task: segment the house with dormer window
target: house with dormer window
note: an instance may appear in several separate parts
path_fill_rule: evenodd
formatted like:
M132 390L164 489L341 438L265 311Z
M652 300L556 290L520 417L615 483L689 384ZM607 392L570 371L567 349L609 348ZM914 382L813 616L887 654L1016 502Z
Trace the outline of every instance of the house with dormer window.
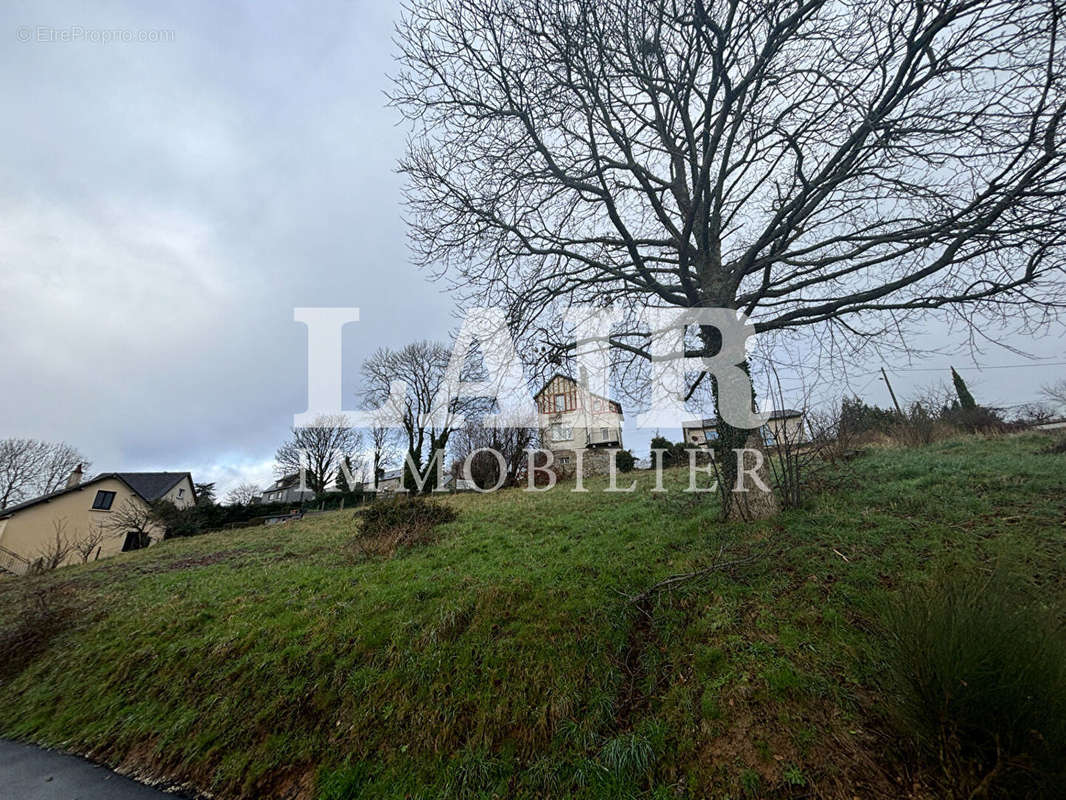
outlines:
M65 487L55 492L0 510L0 573L21 574L33 572L43 557L53 558L59 566L106 557L159 542L166 532L157 523L149 522L147 529L125 530L121 524L129 508L147 509L156 501L168 501L178 508L193 506L196 501L194 486L189 472L110 472L84 481L80 465L70 476ZM92 550L83 555L76 548L79 542L93 542ZM57 557L65 549L69 550L61 558Z

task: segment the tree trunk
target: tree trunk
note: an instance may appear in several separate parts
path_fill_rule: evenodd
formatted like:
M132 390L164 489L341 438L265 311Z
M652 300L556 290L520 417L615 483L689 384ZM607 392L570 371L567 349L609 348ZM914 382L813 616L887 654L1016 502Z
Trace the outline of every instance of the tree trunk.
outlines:
M769 467L769 460L760 431L756 430L742 432L748 435L742 447L760 453L762 458L761 464L754 474L759 480L754 480L752 475L747 475L744 484L745 492L734 492L738 463L738 458L731 452L729 460L734 474L733 481L728 487L731 500L726 513L728 518L749 521L774 517L780 510L780 503L773 490L772 476ZM750 468L754 466L755 455L745 454L745 467ZM765 492L759 487L760 482L771 490Z
M719 411L720 403L718 381L712 377L712 390L715 403L716 429L719 435L714 447L715 457L719 464L720 492L723 504L723 514L727 519L747 521L772 517L780 511L779 499L774 495L768 460L760 430L735 428L724 421ZM736 451L742 449L754 450L762 454L761 466L755 473L759 480L755 482L749 474L744 481L745 492L735 491L738 474L738 457ZM721 337L718 330L704 326L701 331L709 355L716 354L721 345ZM753 467L752 455L745 454L745 466ZM756 409L754 386L752 385L752 408ZM768 493L759 487L760 482L771 489ZM741 367L750 374L746 361Z

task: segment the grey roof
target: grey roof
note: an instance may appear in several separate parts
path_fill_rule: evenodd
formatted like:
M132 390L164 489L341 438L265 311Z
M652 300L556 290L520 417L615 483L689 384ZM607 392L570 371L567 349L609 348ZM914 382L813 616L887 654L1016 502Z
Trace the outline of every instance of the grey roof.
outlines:
M186 472L161 472L157 473L141 472L112 473L124 481L139 495L147 501L154 501L160 499L179 483L184 477L192 477Z
M107 479L116 479L122 481L135 493L146 501L151 502L161 498L180 481L187 476L192 483L191 474L187 472L167 472L155 473L113 472L101 474L87 481L83 481L76 486L59 490L0 510L0 518L6 518L14 513L41 503L45 503L64 495L87 487Z
M771 411L768 419L772 420L793 418L802 416L802 412L794 409L780 409ZM715 427L717 423L716 418L705 418L701 420L691 420L682 422L682 428L698 428Z
M301 474L298 472L291 474L285 475L277 479L266 491L275 491L292 488L298 488L301 482Z

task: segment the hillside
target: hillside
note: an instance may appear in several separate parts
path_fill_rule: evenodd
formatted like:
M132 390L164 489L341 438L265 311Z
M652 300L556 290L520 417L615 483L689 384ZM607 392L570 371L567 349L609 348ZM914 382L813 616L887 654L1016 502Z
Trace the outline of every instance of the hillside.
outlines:
M917 450L877 450L825 475L807 508L762 524L722 525L713 502L680 492L688 476L671 474L668 494L606 494L600 481L588 480L589 494L507 492L447 497L459 519L438 529L438 541L387 557L366 555L352 544L358 524L351 512L331 513L289 525L206 535L31 579L0 581L0 624L9 650L0 669L0 735L81 752L141 777L188 785L222 798L489 797L901 797L914 787L914 769L881 718L878 702L879 645L873 633L882 599L956 566L994 565L1020 576L1052 600L1066 601L1066 456L1040 453L1045 437L951 440ZM636 604L629 599L669 575L705 568L720 550L731 568Z

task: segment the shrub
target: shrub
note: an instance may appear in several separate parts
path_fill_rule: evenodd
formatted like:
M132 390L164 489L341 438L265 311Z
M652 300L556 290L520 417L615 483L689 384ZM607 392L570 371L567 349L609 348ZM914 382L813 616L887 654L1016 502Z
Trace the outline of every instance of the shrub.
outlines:
M615 463L619 472L626 473L631 472L635 467L636 459L632 452L628 450L621 450L616 454Z
M874 405L869 405L857 397L849 398L844 397L841 402L838 425L838 435L849 436L872 432L887 433L899 422L899 415L892 411L886 410Z
M398 548L431 542L433 529L439 525L455 521L457 514L451 507L438 504L418 496L401 496L373 503L358 513L363 522L356 538L356 547L364 555L391 555Z
M667 468L688 464L688 456L685 450L687 445L683 442L671 443L668 439L657 434L651 441L650 446L651 451L658 450L665 450L662 454L662 467ZM656 454L652 451L650 455L653 466L656 462Z
M1009 427L999 412L994 409L978 406L971 408L960 406L947 409L942 413L942 419L950 425L970 433L1004 432Z
M1046 611L1025 600L1004 580L965 576L945 579L918 591L908 591L887 605L884 630L888 658L884 684L889 713L903 735L913 739L923 757L936 762L946 782L944 796L1037 797L1066 776L1066 641Z
M951 435L954 431L949 427L941 423L936 415L932 413L920 402L914 402L899 425L892 430L894 438L906 446L915 446L926 445Z
M205 506L197 505L184 508L179 508L171 502L164 500L159 500L153 506L153 514L156 520L162 524L165 530L165 538L168 539L198 535L204 531L205 517L211 512Z

